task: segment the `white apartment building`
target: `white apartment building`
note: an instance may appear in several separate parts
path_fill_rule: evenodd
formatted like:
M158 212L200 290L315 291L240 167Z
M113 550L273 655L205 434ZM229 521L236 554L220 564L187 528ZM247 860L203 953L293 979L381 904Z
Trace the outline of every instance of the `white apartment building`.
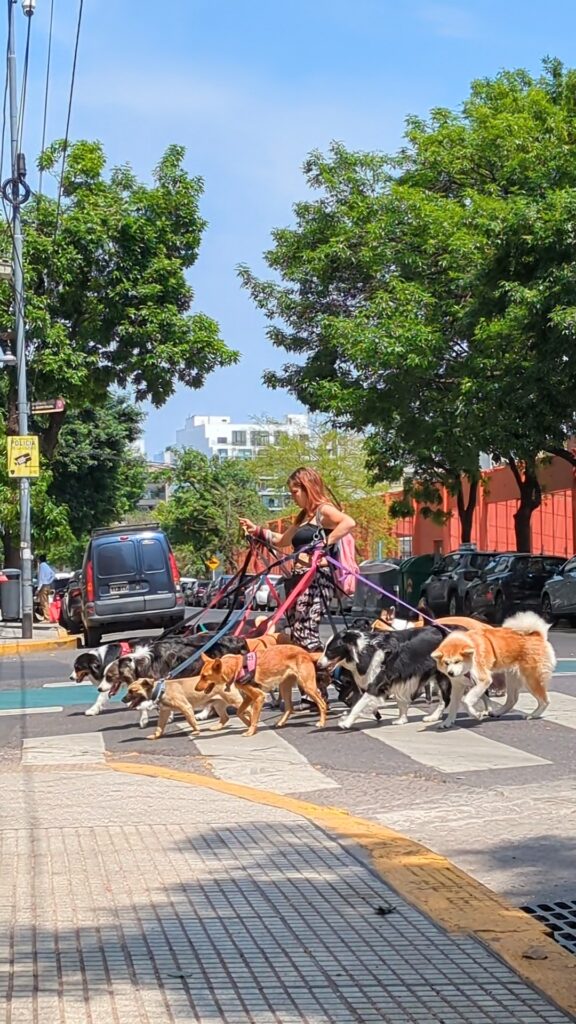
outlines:
M289 414L280 422L264 426L253 423L234 423L229 416L216 416L192 415L186 419L184 428L176 431L176 446L180 448L192 448L210 457L251 459L263 447L277 442L282 435L297 436L309 436L308 416L304 414ZM284 497L272 489L267 487L264 480L259 492L264 505L272 511L279 509L285 504Z

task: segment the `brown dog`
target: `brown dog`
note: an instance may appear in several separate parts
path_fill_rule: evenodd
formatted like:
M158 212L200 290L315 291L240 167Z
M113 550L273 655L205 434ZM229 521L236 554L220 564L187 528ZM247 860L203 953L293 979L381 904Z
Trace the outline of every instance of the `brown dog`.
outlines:
M281 644L258 653L253 677L244 684L239 678L243 667L243 655L225 655L221 658L211 659L204 655L204 663L196 690L211 695L215 690L224 697L235 684L245 697L237 713L241 718L249 709L251 713L249 728L243 735L253 736L257 728L266 694L279 688L281 698L284 702L285 710L275 727L280 728L284 726L292 714L292 688L297 685L317 705L319 712L318 729L326 725L327 705L317 686L315 664L321 654L314 656L300 648L290 644Z
M150 740L157 740L163 735L172 712L180 712L196 734L200 730L193 711L212 705L218 713L219 722L209 728L211 732L225 728L230 720L226 708L231 706L235 707L245 723L249 725L249 721L240 710L243 703L243 696L234 685L225 694L212 696L198 690L199 676L165 680L158 700L159 710L158 724L155 732L146 738ZM155 688L159 685L157 680L149 678L141 678L130 683L123 702L134 709L144 702L151 700Z
M549 704L547 690L556 661L555 653L547 638L549 626L533 612L521 612L506 620L500 629L483 624L465 633L458 631L447 636L432 654L439 670L451 680L452 694L447 717L439 728L449 728L454 724L461 697L472 717L481 717L475 706L491 684L493 671L506 671L507 698L505 704L491 709L491 714L498 717L514 707L521 689L524 684L536 699L537 705L528 718L539 718ZM468 673L473 683L472 689L463 696L464 678Z

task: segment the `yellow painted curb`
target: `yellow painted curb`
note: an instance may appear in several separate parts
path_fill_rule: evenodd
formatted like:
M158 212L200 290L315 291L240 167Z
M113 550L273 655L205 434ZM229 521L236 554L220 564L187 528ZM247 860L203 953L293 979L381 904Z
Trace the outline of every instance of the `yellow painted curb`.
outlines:
M576 1019L576 958L548 937L546 927L522 911L507 904L503 899L460 869L446 858L386 827L355 816L344 810L314 804L294 798L189 772L174 770L153 765L135 765L112 761L108 764L115 771L164 779L210 789L262 805L276 807L303 817L353 841L369 852L374 867L386 882L411 904L424 912L436 923L450 932L468 934L487 946L521 976L562 1010ZM535 953L546 959L531 959L526 956Z
M63 648L71 648L76 649L80 644L80 638L77 636L60 637L56 639L38 640L17 640L9 641L4 643L0 641L0 657L29 653L39 653L45 651L50 651Z

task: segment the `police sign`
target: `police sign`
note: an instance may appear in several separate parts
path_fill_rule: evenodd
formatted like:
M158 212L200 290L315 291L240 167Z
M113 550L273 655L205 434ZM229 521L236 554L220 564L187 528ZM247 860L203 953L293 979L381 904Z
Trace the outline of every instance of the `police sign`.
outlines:
M8 474L10 478L39 477L39 464L39 440L37 436L7 436Z

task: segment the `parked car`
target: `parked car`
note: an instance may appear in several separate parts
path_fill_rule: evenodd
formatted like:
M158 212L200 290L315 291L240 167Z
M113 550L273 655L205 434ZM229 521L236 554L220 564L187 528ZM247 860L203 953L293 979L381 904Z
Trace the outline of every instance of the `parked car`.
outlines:
M94 531L85 552L82 570L82 618L85 642L88 647L98 646L104 633L171 627L183 621L185 609L178 568L166 534L155 524L116 527Z
M189 603L196 607L202 607L205 603L205 595L211 581L206 579L198 579L191 588L189 596Z
M224 574L211 581L204 595L204 606L211 605L212 608L226 608L229 604L228 597L223 592L225 588L232 576Z
M81 583L82 575L82 570L76 570L69 579L61 599L60 624L72 634L76 634L82 632L82 587Z
M254 594L253 605L254 610L266 610L273 611L277 606L277 602L267 580L264 580ZM281 575L275 575L271 574L269 579L276 592L283 578Z
M422 585L420 595L436 615L457 615L462 613L464 595L469 583L478 578L482 570L497 556L499 552L490 552L478 551L474 545L462 545L458 551L449 553L440 559L430 575Z
M184 596L185 604L190 605L192 604L192 590L196 581L194 578L185 577L181 577L180 584L181 584L182 592Z
M565 561L562 557L516 553L503 553L487 565L480 575L479 579L469 584L464 595L464 614L483 613L497 624L501 624L506 616L521 610L529 610L540 611L542 592L545 585L558 571Z
M547 623L554 624L559 618L566 617L572 620L576 625L576 556L565 562L546 583L541 594L541 612Z

